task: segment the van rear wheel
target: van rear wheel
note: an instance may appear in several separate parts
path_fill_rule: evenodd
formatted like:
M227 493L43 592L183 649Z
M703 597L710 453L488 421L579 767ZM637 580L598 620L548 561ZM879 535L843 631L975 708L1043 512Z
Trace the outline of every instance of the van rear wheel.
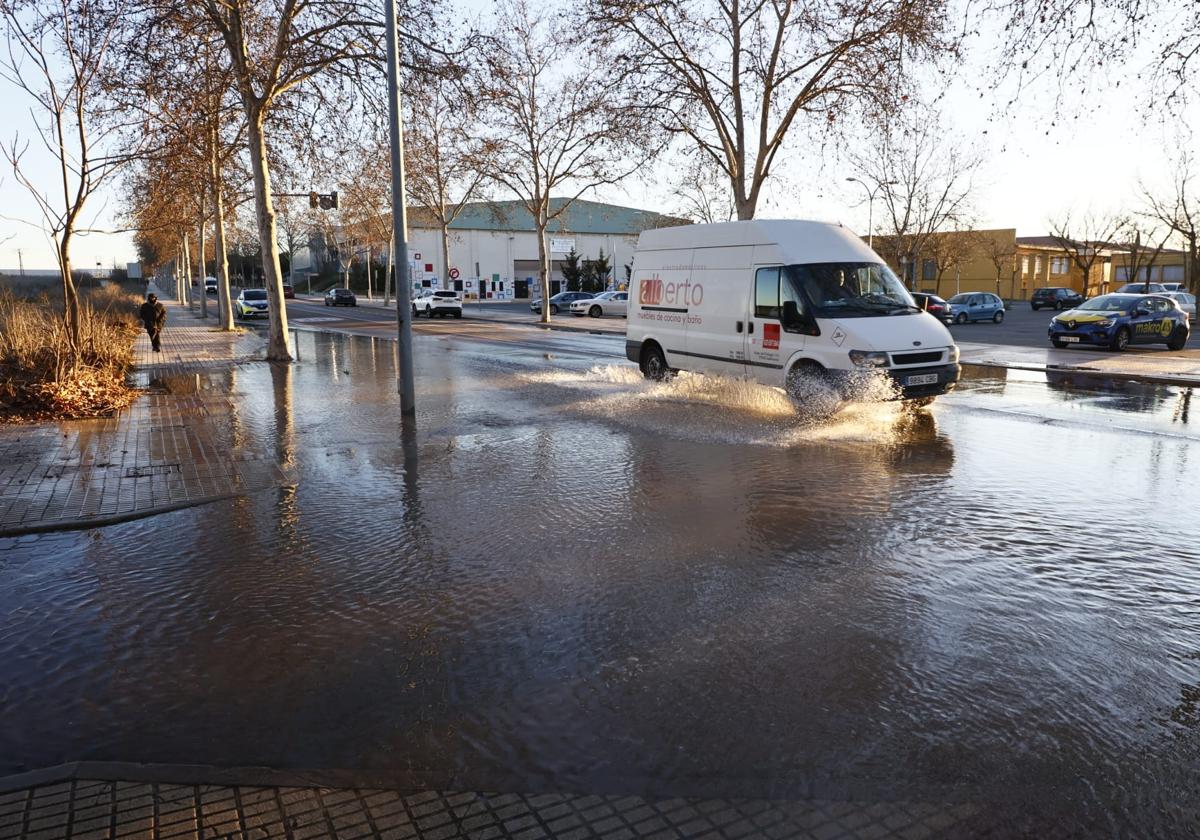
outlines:
M663 381L669 378L671 373L661 349L655 344L650 344L643 349L640 359L639 366L644 377L651 380Z

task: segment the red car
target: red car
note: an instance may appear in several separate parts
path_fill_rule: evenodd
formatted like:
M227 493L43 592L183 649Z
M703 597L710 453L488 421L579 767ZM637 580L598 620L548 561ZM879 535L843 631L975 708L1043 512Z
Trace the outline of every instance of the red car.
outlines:
M294 299L295 297L294 291L292 286L288 284L283 284L283 295L285 299Z

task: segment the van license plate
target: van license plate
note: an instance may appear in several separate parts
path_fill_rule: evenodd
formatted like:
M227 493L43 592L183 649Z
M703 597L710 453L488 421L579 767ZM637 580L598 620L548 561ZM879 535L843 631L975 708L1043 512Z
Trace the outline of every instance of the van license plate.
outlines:
M1063 336L1059 339L1065 343L1076 343L1080 342L1080 338L1077 336Z
M932 384L938 383L939 379L938 374L926 374L922 375L917 375L906 377L905 382L905 386L912 386Z

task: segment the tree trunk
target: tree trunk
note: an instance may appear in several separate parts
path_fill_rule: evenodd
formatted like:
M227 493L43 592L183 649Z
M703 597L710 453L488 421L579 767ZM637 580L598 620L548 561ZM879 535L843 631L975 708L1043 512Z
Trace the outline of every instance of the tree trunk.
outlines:
M373 299L372 278L372 263L373 255L372 248L369 244L367 250L366 270L367 292L367 297L369 301Z
M200 299L201 317L206 319L208 315L207 290L206 280L207 276L206 265L206 230L205 207L205 198L203 189L200 201L198 230Z
M387 263L387 269L384 282L384 307L388 306L390 301L390 294L394 280L394 237L389 241Z
M453 288L450 278L449 249L448 241L449 242L448 226L444 221L441 225L441 247L443 282L443 287L447 289Z
M184 254L184 266L183 287L184 293L182 303L190 307L191 302L191 263L189 233L185 230L183 234L182 246Z
M1087 265L1083 270L1083 284L1082 295L1085 299L1089 296L1090 276L1091 265Z
M550 323L550 262L545 235L547 223L539 217L536 221L538 242L539 268L539 280L541 288L542 300L540 319L541 323Z
M282 280L275 217L271 195L270 176L263 127L263 114L258 106L247 107L250 158L253 174L257 223L262 256L264 278L269 304L269 324L267 358L274 361L291 361L292 357L288 342L287 315L283 295Z
M234 329L226 238L222 189L218 180L213 183L214 197L215 258L218 283L218 317L221 329L228 332Z
M70 346L71 363L72 367L78 362L81 349L80 324L80 310L77 290L72 275L72 270L69 253L70 233L66 232L60 244L58 255L63 286L64 304L64 324Z

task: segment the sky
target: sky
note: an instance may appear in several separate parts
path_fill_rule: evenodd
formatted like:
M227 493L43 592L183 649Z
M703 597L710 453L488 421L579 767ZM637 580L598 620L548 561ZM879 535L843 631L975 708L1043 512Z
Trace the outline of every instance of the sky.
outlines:
M1132 81L1141 59L1135 59L1116 76L1129 83L1090 94L1084 101L1056 100L1058 86L1053 80L1025 92L1012 110L1002 111L991 96L980 97L968 84L984 72L982 55L976 50L967 56L940 107L949 126L968 143L985 151L987 161L977 180L974 203L980 228L1016 228L1019 235L1047 234L1048 220L1068 210L1137 210L1139 181L1155 184L1166 178L1166 154L1177 141L1179 124L1200 130L1200 105L1195 103L1172 114L1145 108L1144 89ZM862 187L844 180L854 173L836 148L821 149L802 132L795 132L759 206L760 218L809 218L840 222L865 233L868 213ZM55 264L52 247L42 232L36 206L4 162L0 160L0 271L18 267L18 248L27 269L51 269ZM604 190L589 198L648 209L671 209L668 166L652 168L649 177ZM80 236L73 250L77 268L120 265L137 259L130 234L97 233ZM30 136L32 123L27 96L0 80L0 113L7 115L0 142ZM103 230L114 229L125 199L116 180L88 206L88 224ZM28 159L39 180L54 183L54 172L48 155L34 161L38 150L31 145ZM469 7L482 0L466 0Z

